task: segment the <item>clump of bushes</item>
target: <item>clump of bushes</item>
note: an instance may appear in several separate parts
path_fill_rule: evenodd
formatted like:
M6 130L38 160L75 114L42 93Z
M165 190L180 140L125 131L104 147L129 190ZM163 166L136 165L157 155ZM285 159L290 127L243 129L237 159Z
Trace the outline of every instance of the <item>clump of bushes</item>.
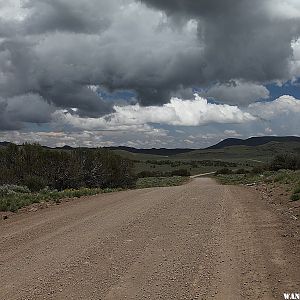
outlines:
M191 176L191 174L189 170L185 169L177 169L179 170L174 170L171 172L171 176L179 176L186 177Z
M268 165L259 165L261 166L256 166L251 169L250 173L255 174L261 174L268 170L269 170L269 169Z
M290 197L291 201L296 201L300 200L300 194L292 194L291 199Z
M31 193L29 189L23 187L19 187L16 189L14 189L13 193L9 192L1 194L0 199L0 211L10 211L14 212L23 207L30 205L34 203L47 202L51 201L59 204L61 199L70 198L79 198L84 196L88 196L95 195L100 193L116 191L113 189L107 189L103 190L99 188L90 189L88 188L74 189L70 189L62 191L45 189L37 193ZM5 188L0 187L0 192ZM18 189L18 192L14 191Z
M11 185L8 184L0 186L0 197L8 196L10 195L14 195L18 193L23 194L30 193L30 190L25 186Z
M136 185L137 188L143 188L160 187L177 186L187 181L187 177L175 176L171 177L158 177L140 178L138 179Z
M43 178L39 176L34 176L28 175L30 176L26 176L23 180L23 184L27 187L28 187L31 192L37 192L41 191L41 190L46 188L47 184L46 180Z
M300 200L300 185L294 190L293 194L292 194L290 199L293 201L295 201Z
M37 144L26 144L19 146L12 144L6 147L0 148L0 184L7 184L24 185L34 192L39 191L48 186L52 189L62 190L70 188L78 189L82 187L93 188L113 188L122 187L122 188L134 186L136 178L133 172L133 165L132 161L123 158L106 149L77 149L73 150L51 149L46 149Z
M237 170L233 173L238 174L247 174L250 172L247 170L242 168Z
M155 177L166 177L164 172L154 171L141 171L143 172L139 172L137 175L138 178L142 178Z
M225 168L223 168L221 169L217 171L216 171L215 175L226 175L233 174L233 171L231 169Z
M173 168L175 168L186 165L190 166L191 164L192 168L196 168L199 166L206 166L225 167L237 167L237 164L233 162L222 161L218 160L193 160L189 161L175 160L147 160L146 163L152 165L168 165ZM137 162L141 162L139 161L134 161Z
M273 159L269 165L269 169L273 171L277 171L281 169L293 170L297 170L300 169L300 156L297 156L293 154L282 154L278 155Z
M123 158L106 149L76 149L72 150L56 149L46 149L37 144L26 144L19 146L10 143L9 146L0 148L0 210L8 211L15 211L24 206L43 201L55 201L59 203L60 199L68 197L79 197L105 191L111 191L115 189L135 187L136 177L133 172L133 165L132 161Z
M275 156L273 160L268 164L265 164L253 167L251 171L249 172L252 174L262 174L268 171L290 170L294 171L300 169L300 157L293 154L282 154ZM247 170L241 169L234 172L237 174L245 174L249 173ZM225 174L226 170L227 169L222 169L220 174Z
M159 177L168 177L179 176L186 177L191 176L191 174L189 170L185 169L177 169L179 170L174 170L170 172L151 171L143 171L137 174L137 177L140 178Z

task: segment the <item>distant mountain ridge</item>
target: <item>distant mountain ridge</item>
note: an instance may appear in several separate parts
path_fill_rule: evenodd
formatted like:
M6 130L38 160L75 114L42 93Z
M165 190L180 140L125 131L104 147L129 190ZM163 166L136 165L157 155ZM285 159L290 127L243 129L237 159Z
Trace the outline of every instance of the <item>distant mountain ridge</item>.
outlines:
M133 153L146 154L157 155L166 156L180 154L190 152L195 150L197 149L180 148L170 149L164 148L160 148L142 149L138 149L130 147L122 146L118 146L120 147L106 147L107 149L114 150L122 150Z
M162 148L141 149L140 149L124 146L113 146L109 147L103 147L104 149L115 150L121 150L126 151L131 153L144 154L160 155L163 156L173 155L190 152L195 150L197 149L177 148L172 149ZM76 147L72 147L67 145L60 147L53 147L43 146L43 148L48 149L66 150L71 150L76 149ZM0 146L7 146L12 143L8 142L0 142ZM89 149L86 147L77 147L80 148L84 148ZM97 149L95 148L88 148L91 149Z
M300 137L296 136L284 136L280 137L276 136L264 136L260 137L252 137L247 139L229 138L222 141L214 145L209 147L201 150L216 150L234 146L248 146L252 147L259 146L272 142L286 143L293 142L300 142ZM154 155L167 156L187 153L193 151L202 149L180 148L171 149L163 148L139 149L131 147L121 146L115 146L113 147L104 147L105 149L114 150L120 150L138 154L149 154ZM65 150L69 150L76 149L72 147L67 145L66 146L53 148L48 147L44 146L44 148L51 149ZM0 146L8 146L11 142L0 142Z
M285 136L281 137L277 136L264 136L260 137L252 137L247 139L229 138L222 141L214 145L207 148L205 149L213 149L211 150L217 149L221 149L226 147L237 146L250 146L252 147L259 146L272 142L278 142L282 143L293 142L299 142L300 144L300 137L294 136Z
M0 146L7 146L12 143L8 142L4 141L5 142L0 142Z

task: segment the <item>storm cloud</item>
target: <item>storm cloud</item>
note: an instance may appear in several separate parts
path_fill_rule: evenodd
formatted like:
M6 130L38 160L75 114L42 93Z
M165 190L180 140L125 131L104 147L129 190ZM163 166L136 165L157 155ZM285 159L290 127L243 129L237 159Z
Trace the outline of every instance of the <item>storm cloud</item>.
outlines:
M225 81L236 78L258 82L264 82L274 80L284 80L290 76L289 62L293 55L291 42L299 37L300 29L300 5L298 1L260 0L249 1L245 0L227 0L223 1L211 0L194 1L190 0L169 0L165 1L155 0L141 0L152 7L165 10L166 14L175 19L181 18L198 20L198 38L204 45L203 59L205 63L203 70L204 77L209 80L216 80Z
M201 96L220 103L234 105L239 108L270 97L265 85L272 82L283 83L300 75L299 51L300 21L300 5L298 0L276 0L145 0L22 0L0 0L0 130L14 130L23 128L28 123L47 124L51 122L55 111L65 111L72 115L75 110L79 119L100 119L116 114L116 104L112 98L108 99L102 96L101 91L131 91L136 97L124 106L138 105L142 114L144 106L155 110L156 105L164 109L173 98L191 99L196 89Z
M205 91L202 91L201 94L206 97L214 99L220 102L224 102L229 104L233 104L243 106L253 102L254 100L259 101L257 100L269 99L270 94L267 88L262 85L237 81L232 81L222 84L216 84L211 87Z
M51 121L52 117L52 113L56 110L46 102L44 100L41 96L33 94L28 94L26 95L16 96L8 99L0 98L0 128L8 130L13 130L20 129L24 127L24 123L34 123L39 124Z

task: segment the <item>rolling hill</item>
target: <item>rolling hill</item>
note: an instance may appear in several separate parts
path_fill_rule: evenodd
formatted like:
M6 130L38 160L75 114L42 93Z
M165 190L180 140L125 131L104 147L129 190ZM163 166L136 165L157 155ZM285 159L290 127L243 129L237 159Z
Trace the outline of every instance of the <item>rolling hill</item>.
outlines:
M217 144L205 149L193 150L195 149L168 149L164 148L158 149L139 149L121 146L119 147L106 147L122 157L130 159L134 161L135 171L137 173L144 171L151 171L168 172L183 168L190 170L191 174L197 174L209 172L219 169L219 162L234 164L236 168L249 168L270 162L277 154L287 153L300 154L300 137L271 137L255 137L244 140L231 138L224 140ZM59 151L66 151L74 149L68 145L63 147L55 148ZM10 143L4 142L0 142L0 146L6 146Z
M125 146L111 147L104 147L121 155L135 160L158 159L164 159L165 157L169 157L169 159L220 159L218 160L244 159L250 157L253 159L257 159L257 157L262 157L264 161L268 158L280 153L289 152L298 153L300 150L300 137L294 136L285 136L281 137L275 136L264 136L260 137L253 137L246 139L228 138L214 145L204 149L177 148L175 149L160 148L144 149L139 149ZM69 150L74 148L68 146L53 148L60 150ZM9 142L0 142L0 146L5 146L9 145Z
M282 137L274 136L263 136L261 137L253 137L243 140L244 139L230 138L226 139L222 141L215 145L209 147L206 149L221 149L226 147L237 146L250 146L254 147L255 146L259 146L272 142L286 143L293 142L299 142L300 144L300 137L294 136L286 136Z

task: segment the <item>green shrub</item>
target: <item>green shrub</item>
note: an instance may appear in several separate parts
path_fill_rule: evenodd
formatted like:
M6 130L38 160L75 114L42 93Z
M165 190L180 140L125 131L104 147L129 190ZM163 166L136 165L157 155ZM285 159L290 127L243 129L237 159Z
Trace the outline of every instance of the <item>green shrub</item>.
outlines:
M0 186L0 197L6 196L8 195L12 195L18 193L30 193L30 189L29 191L28 187L13 185L4 185Z
M296 194L294 194L290 197L291 201L295 201L300 200L300 194L298 193Z
M268 167L264 165L260 166L257 166L253 168L252 167L251 173L254 174L261 174L265 172L266 170L267 172Z
M17 192L7 194L7 192L4 196L0 197L0 211L10 211L14 212L23 207L30 205L34 203L39 203L42 201L52 201L58 205L62 199L67 198L79 197L98 194L104 191L98 188L94 189L83 188L78 190L67 190L63 191L51 190L45 189L38 193L15 193ZM115 191L115 189L108 189L104 192L111 192Z
M118 155L113 152L106 149L92 149L56 150L46 149L37 144L26 144L19 146L12 144L0 149L0 184L23 184L29 187L30 190L36 192L42 190L47 184L52 189L63 190L71 188L78 189L82 187L95 188L116 188L120 187L125 188L134 186L136 178L133 172L133 162Z
M299 169L300 164L299 163L300 160L299 157L298 157L293 154L281 154L276 156L275 156L273 160L271 162L269 166L270 169L274 171L277 171L281 169L295 170Z
M143 188L160 187L177 186L187 181L187 177L175 176L173 177L158 177L140 178L138 179L136 185L137 188Z
M41 177L37 176L26 176L23 181L23 184L29 188L31 192L38 192L46 188L47 184L45 179Z
M142 171L138 173L137 176L139 178L156 177L167 177L167 175L165 173L157 171Z
M189 170L185 169L177 169L179 170L174 170L171 172L171 176L180 176L184 177L191 176L191 172L190 174Z
M281 170L275 173L274 173L273 177L273 181L281 183L286 184L294 183L297 179L297 175L294 171L286 170Z
M222 168L222 169L217 170L215 174L216 175L228 175L233 173L234 172L230 169L226 168Z
M294 190L294 194L296 194L300 193L300 186L298 187Z
M233 173L238 174L245 174L249 173L249 171L242 168L237 170Z

